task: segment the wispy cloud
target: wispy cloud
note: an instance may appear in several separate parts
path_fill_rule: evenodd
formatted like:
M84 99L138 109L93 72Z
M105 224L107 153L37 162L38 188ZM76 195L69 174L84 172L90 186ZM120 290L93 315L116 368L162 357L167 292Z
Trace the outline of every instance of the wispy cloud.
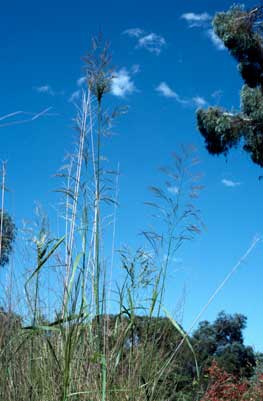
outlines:
M68 101L72 103L76 102L80 97L81 93L81 90L77 90L73 92L69 98Z
M167 83L163 81L156 87L156 91L163 96L167 98L172 98L176 101L182 105L193 107L203 107L207 105L207 102L203 97L197 96L187 99L182 97L170 87Z
M193 96L192 101L196 106L197 107L199 108L204 107L207 105L207 101L202 97L198 96L195 97L194 98Z
M219 38L211 27L212 17L209 13L205 12L201 13L188 12L181 15L181 19L185 20L189 28L200 28L204 30L206 35L210 40L216 48L218 50L225 50L225 48L224 44L220 38Z
M0 116L0 128L9 126L14 125L22 124L26 123L31 122L45 115L51 116L52 115L56 115L53 113L49 113L52 107L49 107L37 113L33 113L20 110L18 111L12 112L2 116ZM18 118L16 117L21 116ZM11 121L9 120L12 119Z
M128 36L138 38L144 34L144 30L143 30L139 28L130 28L132 29L128 29L124 31L123 30L123 34L127 34Z
M163 256L163 260L166 261L168 257L170 261L177 264L182 264L183 260L183 258L181 257L171 257L171 255L168 255L166 252Z
M51 95L52 96L56 95L55 94L54 90L50 87L52 86L46 84L46 85L35 87L34 86L34 90L38 92L38 93Z
M239 182L234 181L227 179L222 179L221 182L224 186L229 187L236 187L241 185L241 183Z
M122 69L114 73L114 76L112 80L111 93L116 96L121 97L123 97L136 91L136 88L134 82L133 82L129 73L125 68Z
M166 43L165 39L161 36L154 33L151 33L141 37L138 41L137 47L144 48L150 52L154 53L157 55L159 55L166 44Z
M175 98L175 99L179 98L178 94L169 87L166 83L167 82L162 82L157 86L156 91L157 91L162 95L165 97L171 98Z
M216 90L211 94L211 96L214 100L216 103L220 103L221 99L223 95L223 91L220 89Z
M143 48L152 53L159 55L165 46L166 45L166 41L164 37L153 32L148 33L143 30L144 29L136 28L132 28L124 31L123 34L125 34L129 36L137 39L136 49L137 48Z
M192 12L188 12L181 15L181 18L185 20L190 28L196 27L200 27L207 26L207 25L211 20L212 19L211 15L206 12L200 13L200 14Z
M209 29L208 31L207 29L207 34L210 39L214 45L218 50L224 50L226 49L223 42L216 34L213 29Z
M134 64L133 66L132 64L131 70L131 74L136 75L134 74L138 74L141 70L141 69L139 64Z
M80 77L77 81L77 86L81 87L86 81L87 78L85 77L87 76L84 76Z
M170 186L167 188L169 192L175 195L177 195L179 192L179 188L176 186Z

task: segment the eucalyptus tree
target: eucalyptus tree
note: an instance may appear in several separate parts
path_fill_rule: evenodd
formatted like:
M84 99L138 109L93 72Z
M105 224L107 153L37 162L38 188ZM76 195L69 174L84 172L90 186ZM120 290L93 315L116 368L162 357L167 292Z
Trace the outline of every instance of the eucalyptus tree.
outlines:
M206 147L209 153L213 155L227 154L229 150L241 143L244 151L249 154L253 162L263 168L263 35L263 7L256 7L251 10L246 10L243 6L235 5L226 12L221 12L216 14L213 21L213 28L216 35L220 38L231 55L237 62L238 70L244 82L240 95L241 105L239 111L235 113L228 111L221 107L210 107L205 110L200 108L197 112L197 122L199 130L205 140Z

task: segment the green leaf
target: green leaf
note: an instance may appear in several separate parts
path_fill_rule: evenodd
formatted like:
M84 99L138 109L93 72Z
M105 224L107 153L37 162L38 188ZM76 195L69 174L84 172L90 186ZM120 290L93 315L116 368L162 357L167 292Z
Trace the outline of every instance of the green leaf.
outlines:
M26 282L25 286L27 286L28 282L37 274L48 260L65 239L65 236L61 237L63 238L60 238L48 253L41 261L38 265L36 269L34 271L30 276Z
M172 317L169 313L165 308L162 308L165 313L167 317L173 325L183 338L187 345L193 355L195 363L197 376L198 380L199 380L200 376L200 374L197 360L195 352L187 334L180 326Z

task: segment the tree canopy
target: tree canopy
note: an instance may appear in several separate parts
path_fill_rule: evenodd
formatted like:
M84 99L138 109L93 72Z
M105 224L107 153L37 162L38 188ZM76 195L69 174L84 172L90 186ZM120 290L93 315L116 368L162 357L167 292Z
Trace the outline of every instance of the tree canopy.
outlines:
M151 356L149 361L145 356L145 365L142 370L144 379L150 379L147 375L148 363L154 363L160 365L165 357L173 356L170 362L169 373L166 378L166 387L167 399L176 400L182 396L190 396L184 399L193 400L195 392L206 388L208 384L207 373L214 362L221 369L237 379L249 379L255 373L256 363L256 355L251 347L244 344L243 332L246 327L247 319L243 314L228 314L222 311L218 315L214 322L202 321L189 339L194 351L195 359L186 341L178 354L174 355L175 350L182 340L182 336L167 317L151 317L134 315L132 321L127 317L116 315L104 316L110 329L109 343L114 348L114 329L117 320L121 319L125 335L123 339L124 347L122 357L125 361L132 349L136 352L143 348ZM195 357L201 374L199 386L195 386L197 375Z
M9 262L9 257L11 252L12 252L14 240L15 240L16 233L16 229L12 219L8 213L3 213L3 223L1 223L2 216L1 209L0 210L0 222L2 226L2 233L0 233L1 244L0 249L0 266L3 266Z
M246 327L246 323L247 319L244 315L240 314L229 315L224 312L221 312L213 323L206 321L200 323L198 328L193 334L192 342L200 365L203 370L207 369L211 364L212 361L216 361L221 368L230 373L238 377L245 377L249 378L253 373L256 363L255 355L252 347L244 345L243 331Z
M204 138L208 152L213 155L227 154L231 148L235 147L241 142L244 150L248 152L253 162L262 167L263 167L263 35L263 7L257 7L251 10L247 10L242 6L232 6L229 11L216 14L213 21L213 28L215 33L223 42L225 46L238 63L238 69L244 82L241 92L241 107L239 112L235 113L230 112L220 107L210 107L205 110L200 108L197 112L197 122L199 130Z

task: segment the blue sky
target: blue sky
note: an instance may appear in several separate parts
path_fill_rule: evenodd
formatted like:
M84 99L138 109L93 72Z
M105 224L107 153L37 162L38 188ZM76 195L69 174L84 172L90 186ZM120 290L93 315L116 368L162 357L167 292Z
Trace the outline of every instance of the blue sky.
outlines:
M116 75L112 94L108 95L110 104L129 105L129 112L120 118L115 127L115 135L105 144L105 151L112 167L120 166L120 207L118 211L117 244L138 244L138 234L146 225L148 212L143 204L149 197L148 187L159 182L158 168L169 163L171 153L178 150L181 144L195 144L201 161L200 170L204 173L203 182L205 187L198 201L206 227L201 236L181 249L176 262L170 273L167 291L167 306L173 311L185 285L186 290L184 325L186 329L217 286L249 246L256 233L262 233L262 184L257 180L261 172L239 148L227 157L214 158L206 152L203 141L196 128L195 111L197 107L219 104L229 109L237 109L239 105L239 92L242 84L234 61L212 33L210 23L215 12L228 9L232 2L228 1L149 2L145 1L121 2L47 1L43 3L13 1L2 6L0 20L0 42L1 58L0 91L1 117L16 111L35 113L51 108L45 116L23 124L3 126L8 122L31 118L34 114L18 115L14 118L0 120L0 159L7 160L7 183L10 190L7 196L7 207L20 228L23 220L32 220L35 201L42 202L54 221L57 196L53 191L60 185L53 176L62 164L65 154L72 149L75 138L72 120L75 110L72 99L77 101L83 69L82 58L89 49L91 37L101 29L111 44ZM263 351L262 336L263 324L260 311L263 278L262 261L262 246L260 243L205 313L203 319L213 319L222 308L230 313L239 312L248 316L248 327L246 331L246 342ZM253 1L245 4L253 7Z

